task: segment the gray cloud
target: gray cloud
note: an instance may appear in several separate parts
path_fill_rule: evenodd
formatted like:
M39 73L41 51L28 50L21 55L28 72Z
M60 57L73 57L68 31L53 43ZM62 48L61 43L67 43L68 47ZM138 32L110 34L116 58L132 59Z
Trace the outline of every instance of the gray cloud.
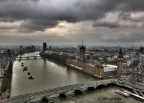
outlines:
M116 28L120 27L120 25L116 23L108 22L101 22L97 23L94 23L93 26L96 27L103 27Z
M53 1L45 0L1 0L0 7L0 18L6 21L9 21L26 20L26 23L23 24L22 27L30 28L36 30L43 30L48 27L51 27L51 22L46 22L46 25L40 25L43 24L46 20L54 22L55 27L58 23L58 21L77 22L85 20L96 20L101 18L104 17L107 12L115 10L125 10L129 11L138 10L143 10L144 8L143 6L144 2L143 0L80 0L71 2L70 4L56 5L53 4ZM115 24L110 26L113 27L117 25Z
M6 30L17 29L16 34L25 35L24 33L28 34L37 32L38 31L44 32L46 28L55 28L61 21L65 21L69 23L71 23L90 22L82 26L84 28L77 31L76 32L75 27L65 35L70 36L68 39L61 37L59 37L54 34L52 34L56 36L52 37L49 37L53 40L57 39L55 40L62 39L59 41L74 41L70 39L69 38L71 38L77 40L77 41L82 40L87 40L95 42L95 41L110 42L131 42L142 41L144 37L143 36L143 31L142 31L144 23L144 16L143 16L136 18L131 15L135 12L143 12L144 10L144 0L68 0L70 1L65 0L61 0L61 3L59 4L60 0L0 0L0 22L8 22L13 23L18 21L22 21L23 22L19 25L15 27L9 26L8 27L0 26L0 30L1 34L7 34L2 36L0 35L1 38L4 38L3 40L1 39L0 40L4 41L7 37L9 39L8 40L13 37L8 37L9 32ZM113 18L101 22L101 20L107 17L106 13L111 12L115 12L113 11L118 11L122 12L118 15L117 21L113 22L111 22ZM37 40L33 33L31 37L38 41L48 40L47 39L47 38L43 36L44 37L36 36L40 39ZM14 38L22 38L20 39L22 42L23 37L19 36ZM135 31L129 31L130 28L135 29ZM119 27L124 27L129 30L125 30ZM103 29L97 29L97 27L103 27ZM88 30L86 29L88 28L92 28L93 29ZM73 31L75 31L75 34L73 35ZM14 33L14 31L10 31L10 32ZM13 39L14 42L17 39ZM133 28L135 27L135 26L139 28ZM25 37L26 39L30 37ZM141 26L139 27L139 25L143 25ZM63 28L63 26L60 27ZM91 26L93 23L92 27Z
M100 39L101 41L110 43L114 42L125 43L132 43L143 42L144 35L142 34L144 33L138 33L140 32L136 33L132 33L128 36L127 36L124 34L119 33L118 37L116 38L110 37L106 39Z
M21 28L20 26L20 31L24 31L22 32L28 31L33 32L33 30L40 31L44 31L46 27L47 28L51 28L55 27L58 23L58 21L54 21L44 20L27 20L26 22L22 23Z

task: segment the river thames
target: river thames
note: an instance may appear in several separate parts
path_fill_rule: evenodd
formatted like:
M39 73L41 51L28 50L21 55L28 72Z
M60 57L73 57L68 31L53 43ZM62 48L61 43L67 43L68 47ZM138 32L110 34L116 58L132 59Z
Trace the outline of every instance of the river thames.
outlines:
M33 60L24 60L18 61L17 59L14 63L13 67L13 71L11 87L11 97L27 93L29 93L44 90L54 88L68 85L73 84L82 83L86 83L91 81L98 80L98 79L92 76L77 70L68 68L66 67L49 60L46 60L38 58L39 59ZM107 102L114 103L139 103L139 102L132 98L126 98L119 95L114 92L117 89L121 89L121 88L114 86L110 86L112 87L107 87L102 89L96 90L93 92L85 94L81 96L75 97L69 97L65 100L54 100L55 103L109 103ZM22 55L25 56L39 56L39 52L35 52L33 53L29 53ZM34 80L29 80L28 77L28 73L29 71L33 78L34 76ZM23 71L23 67L21 65L23 63L25 68L26 66L28 69L28 71Z

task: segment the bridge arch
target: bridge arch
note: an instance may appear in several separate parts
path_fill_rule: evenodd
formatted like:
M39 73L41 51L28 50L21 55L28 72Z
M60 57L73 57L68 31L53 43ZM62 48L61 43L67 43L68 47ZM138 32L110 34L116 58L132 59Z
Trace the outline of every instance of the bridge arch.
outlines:
M79 89L75 89L77 90L74 90L74 94L77 95L83 94L83 91Z
M47 97L43 97L41 101L41 103L48 103L48 101L49 101Z
M87 87L86 91L90 92L88 91L94 91L95 89L96 88L92 86L88 86L90 87Z
M105 88L106 85L104 84L99 84L101 85L97 85L96 88L97 89Z
M109 83L105 85L108 87L109 86L116 86L116 84L114 83Z
M65 99L66 98L66 94L64 93L59 93L59 98L61 99Z

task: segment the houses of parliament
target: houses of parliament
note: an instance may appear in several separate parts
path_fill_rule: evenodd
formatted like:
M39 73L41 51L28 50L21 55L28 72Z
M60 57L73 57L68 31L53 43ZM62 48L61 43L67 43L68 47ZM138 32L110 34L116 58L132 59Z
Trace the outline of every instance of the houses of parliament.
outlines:
M118 77L122 75L123 73L123 54L121 49L120 48L119 53L115 62L115 64L107 64L104 62L105 61L100 59L95 61L92 56L88 59L87 60L85 55L86 51L86 46L82 45L80 45L79 48L79 58L77 59L67 59L66 61L66 65L76 69L78 69L94 76L100 78L105 78Z

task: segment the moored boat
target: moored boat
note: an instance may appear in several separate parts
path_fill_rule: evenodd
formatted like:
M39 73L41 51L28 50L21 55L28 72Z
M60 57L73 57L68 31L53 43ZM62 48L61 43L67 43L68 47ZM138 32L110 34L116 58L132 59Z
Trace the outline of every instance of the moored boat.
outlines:
M27 71L28 69L29 68L25 67L24 66L23 71Z
M130 94L126 92L119 90L115 90L115 92L123 96L128 97L130 96Z

